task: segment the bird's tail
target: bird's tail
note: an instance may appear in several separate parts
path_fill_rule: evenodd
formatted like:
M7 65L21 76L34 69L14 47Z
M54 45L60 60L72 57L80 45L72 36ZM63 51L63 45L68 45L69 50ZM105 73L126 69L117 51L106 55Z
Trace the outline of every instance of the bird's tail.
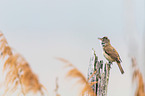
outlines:
M119 68L122 74L124 73L124 71L120 63L121 62L117 62Z

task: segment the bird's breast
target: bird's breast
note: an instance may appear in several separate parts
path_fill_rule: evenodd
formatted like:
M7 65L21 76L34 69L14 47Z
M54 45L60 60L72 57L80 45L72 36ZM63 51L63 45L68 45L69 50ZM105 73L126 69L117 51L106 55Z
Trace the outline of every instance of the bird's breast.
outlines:
M110 62L114 62L116 60L114 60L107 54L103 51L103 54L106 59Z

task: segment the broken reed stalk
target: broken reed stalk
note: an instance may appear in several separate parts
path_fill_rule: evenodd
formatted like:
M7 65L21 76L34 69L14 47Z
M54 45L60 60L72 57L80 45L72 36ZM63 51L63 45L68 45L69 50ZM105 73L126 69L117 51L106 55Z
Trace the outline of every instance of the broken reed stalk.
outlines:
M110 69L110 64L106 63L104 65L102 60L100 61L99 61L97 56L96 55L95 51L93 49L93 55L90 59L90 61L88 71L88 80L89 78L88 82L99 82L95 84L96 85L91 86L93 90L97 95L98 96L107 96L107 91L109 79ZM86 93L85 96L92 96L90 95ZM90 77L91 75L91 79Z
M3 33L0 32L0 54L1 52L0 59L4 60L3 71L5 74L5 79L4 83L5 87L6 88L4 93L3 96L7 95L9 96L17 90L20 89L22 90L18 93L18 95L23 94L23 96L25 96L28 92L32 92L35 93L40 92L42 96L43 95L44 95L43 89L44 90L47 92L46 88L39 82L37 75L33 73L28 63L20 54L16 54L8 44L7 41L4 36Z

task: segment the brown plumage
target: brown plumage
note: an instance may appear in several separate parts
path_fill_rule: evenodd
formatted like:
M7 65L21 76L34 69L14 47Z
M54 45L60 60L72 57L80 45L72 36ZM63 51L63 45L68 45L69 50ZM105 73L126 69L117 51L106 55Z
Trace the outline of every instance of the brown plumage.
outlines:
M116 62L117 63L120 70L123 75L124 71L120 63L121 61L120 57L118 53L115 48L114 49L110 43L110 39L109 41L108 37L102 37L104 38L100 38L98 39L102 41L103 51L104 51L103 54L106 59L110 62L113 63L111 62Z

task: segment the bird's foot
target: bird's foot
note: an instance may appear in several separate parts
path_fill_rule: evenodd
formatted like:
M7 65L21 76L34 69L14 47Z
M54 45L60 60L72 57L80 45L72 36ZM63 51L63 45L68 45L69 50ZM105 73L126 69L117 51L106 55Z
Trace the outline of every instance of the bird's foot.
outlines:
M114 65L112 64L114 63L110 62L107 64Z

